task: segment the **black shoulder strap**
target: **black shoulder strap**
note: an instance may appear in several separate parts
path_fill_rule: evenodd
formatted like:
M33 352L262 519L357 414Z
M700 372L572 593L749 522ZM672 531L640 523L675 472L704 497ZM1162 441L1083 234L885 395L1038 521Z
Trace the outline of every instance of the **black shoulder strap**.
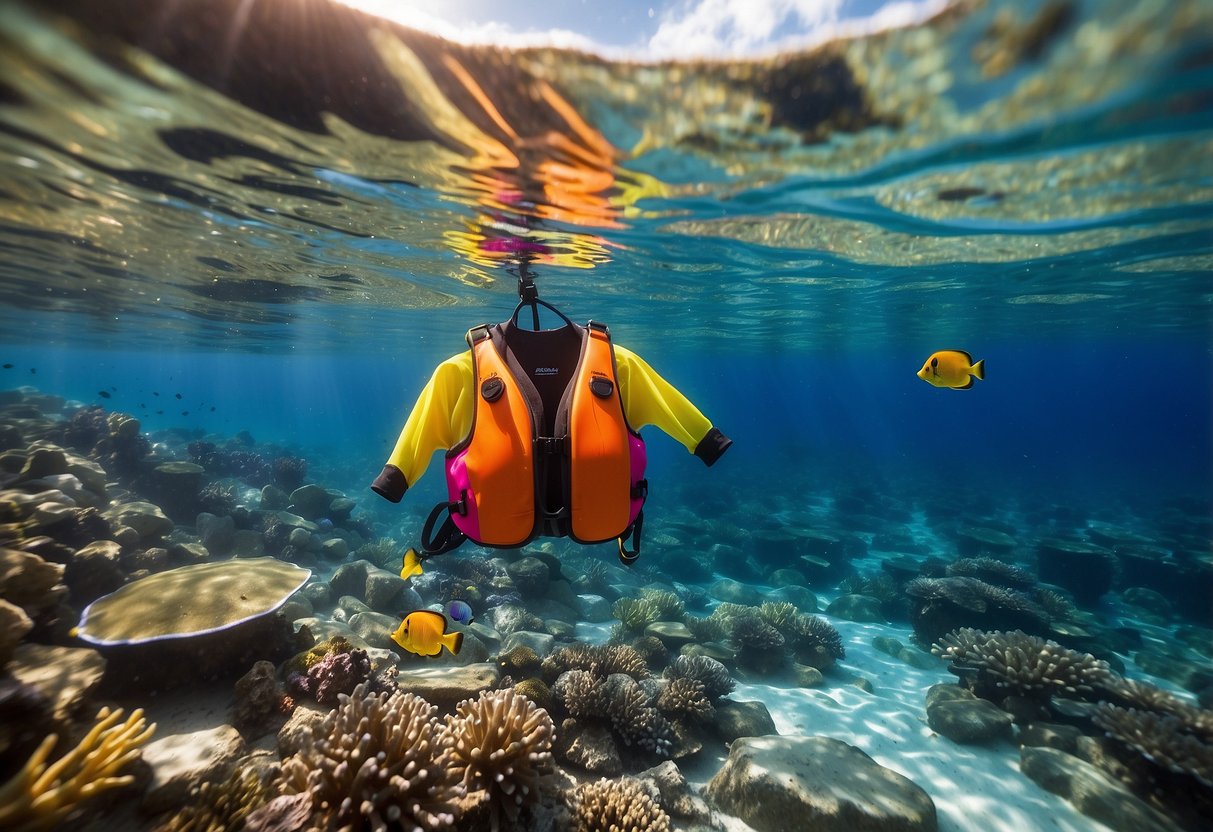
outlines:
M442 554L453 550L463 543L468 537L455 526L450 513L459 509L461 503L441 502L432 509L424 524L422 531L422 549L426 556ZM433 527L443 512L447 511L447 515L435 536Z

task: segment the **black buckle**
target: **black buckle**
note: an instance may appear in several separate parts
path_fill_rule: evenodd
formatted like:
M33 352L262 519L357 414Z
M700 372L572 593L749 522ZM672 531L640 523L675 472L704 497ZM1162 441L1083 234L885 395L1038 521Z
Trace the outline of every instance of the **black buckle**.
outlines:
M631 498L643 500L647 499L648 491L648 486L647 479L640 479L632 488L630 494Z
M567 441L567 437L544 437L540 436L535 438L535 450L537 454L541 454L547 456L561 456L566 453Z
M524 272L518 276L518 292L520 299L523 304L534 304L538 299L538 292L532 277L528 273Z

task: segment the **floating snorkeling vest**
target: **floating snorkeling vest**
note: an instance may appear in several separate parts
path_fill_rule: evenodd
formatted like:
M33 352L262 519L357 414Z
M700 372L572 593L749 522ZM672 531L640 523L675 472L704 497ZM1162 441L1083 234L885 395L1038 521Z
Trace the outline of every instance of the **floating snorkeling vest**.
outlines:
M618 539L621 560L630 564L638 555L647 485L644 476L646 454L643 440L628 424L619 389L614 352L607 326L591 321L582 328L558 312L565 324L557 329L530 330L517 326L516 315L502 324L476 326L466 334L472 355L476 399L469 436L447 452L444 464L449 500L437 505L425 523L421 542L427 555L449 551L468 539L489 547L519 547L540 536L566 536L579 543L592 544ZM444 511L448 515L435 535L434 526ZM624 544L630 534L632 550Z

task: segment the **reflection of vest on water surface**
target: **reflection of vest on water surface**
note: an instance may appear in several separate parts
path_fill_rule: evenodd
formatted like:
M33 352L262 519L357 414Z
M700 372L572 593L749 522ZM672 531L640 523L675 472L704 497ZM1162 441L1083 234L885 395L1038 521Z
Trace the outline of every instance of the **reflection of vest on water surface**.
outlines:
M451 550L466 538L490 547L518 547L540 536L567 536L580 543L598 543L616 539L625 564L637 556L646 490L644 442L636 430L653 423L711 465L732 443L686 399L632 352L612 344L607 328L595 322L580 327L540 300L525 296L512 318L504 323L476 327L467 334L470 350L441 364L420 396L388 462L371 488L386 498L397 502L421 474L433 450L445 447L448 499L432 512L423 532L423 547L429 554ZM517 325L517 315L524 303L545 305L563 319L564 326L542 330L529 330ZM445 509L450 515L434 537L432 527ZM624 545L630 535L633 541L630 552Z

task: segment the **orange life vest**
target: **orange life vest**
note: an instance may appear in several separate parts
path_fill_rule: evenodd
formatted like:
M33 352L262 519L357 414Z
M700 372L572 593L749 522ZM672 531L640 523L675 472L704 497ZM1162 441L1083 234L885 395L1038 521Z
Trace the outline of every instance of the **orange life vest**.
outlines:
M518 547L540 536L567 536L580 543L598 543L619 538L621 556L629 560L622 541L629 532L639 535L640 514L648 487L643 479L646 457L643 439L628 425L619 390L612 344L607 327L591 320L585 328L571 323L553 330L526 330L510 322L473 328L466 337L472 352L476 402L469 436L446 453L445 467L449 501L435 508L423 533L424 547L432 552L449 550L467 538L487 547ZM444 507L459 535L449 529L436 544L430 540L434 519Z

